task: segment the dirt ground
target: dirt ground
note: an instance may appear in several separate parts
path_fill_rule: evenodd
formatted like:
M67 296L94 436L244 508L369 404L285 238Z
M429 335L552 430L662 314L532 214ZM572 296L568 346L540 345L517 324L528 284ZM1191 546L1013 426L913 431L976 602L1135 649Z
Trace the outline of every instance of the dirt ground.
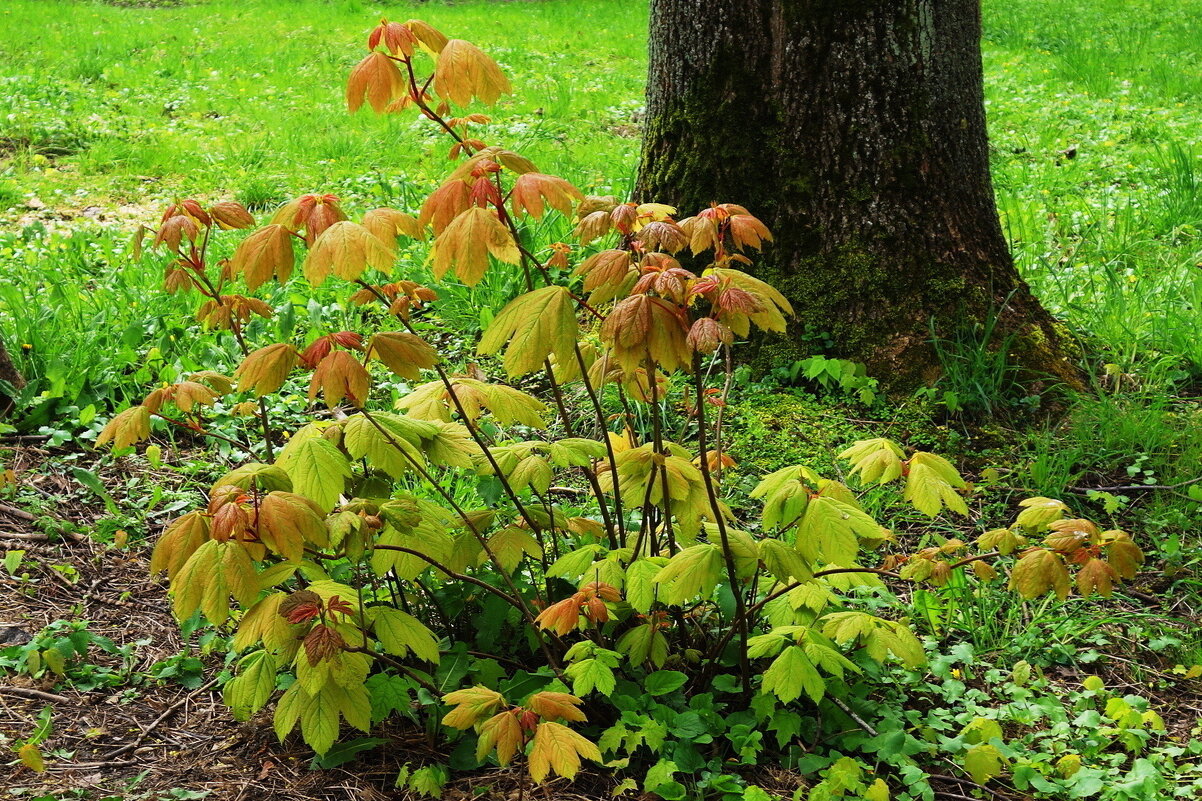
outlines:
M25 552L16 575L0 568L0 646L26 640L54 621L86 621L89 633L111 639L127 656L92 649L87 661L125 677L87 692L8 671L0 662L0 752L0 784L5 798L152 801L183 799L301 801L407 799L415 795L392 787L402 766L446 761L446 748L405 722L387 723L372 735L390 739L390 745L370 750L344 766L323 770L312 769L312 753L295 733L281 745L271 726L270 707L248 722L236 722L221 701L217 679L224 666L224 653L203 654L194 637L186 644L170 611L164 579L148 576L149 557L158 526L120 546L87 536L110 511L66 472L56 455L34 446L10 447L7 461L28 497L30 489L42 498L36 507L0 497L0 556L15 549ZM573 784L559 779L531 791L513 769L456 777L444 790L443 799L565 800L610 798L615 781L602 773L582 774ZM1141 681L1119 661L1105 676L1109 688L1128 687L1153 701L1177 738L1188 739L1202 712L1202 682L1182 680L1145 665L1137 666L1145 681ZM204 668L193 689L147 675L152 666L185 650L201 658ZM46 772L38 774L23 766L9 749L32 733L45 708L51 709L52 733L39 747L46 758ZM80 457L110 486L118 504L136 502L123 496L131 470L149 469L132 462L101 467L86 453ZM798 775L766 767L755 782L788 798L802 782ZM977 786L949 776L936 778L939 798L965 798ZM1160 607L1167 616L1197 624L1195 609ZM187 481L179 475L154 475L156 482ZM1080 683L1081 674L1058 676L1068 684ZM1158 596L1145 594L1149 607L1163 604ZM631 791L623 799L653 799ZM1173 682L1147 682L1156 674ZM1019 798L993 791L994 798Z

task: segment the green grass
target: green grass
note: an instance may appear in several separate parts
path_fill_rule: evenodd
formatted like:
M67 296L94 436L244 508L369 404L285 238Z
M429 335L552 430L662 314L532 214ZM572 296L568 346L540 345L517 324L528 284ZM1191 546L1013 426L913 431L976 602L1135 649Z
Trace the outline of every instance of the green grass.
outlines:
M346 75L363 51L366 33L382 13L402 19L418 15L451 35L470 39L497 57L519 91L499 105L485 137L522 150L546 171L562 174L591 190L625 192L638 150L632 116L640 105L645 56L646 10L639 4L614 2L440 3L285 2L224 0L157 9L119 8L102 4L13 0L0 9L0 57L5 65L0 117L6 120L6 136L22 145L7 169L47 204L157 199L183 194L244 196L265 203L307 191L331 191L366 203L390 200L398 192L415 199L444 170L446 146L429 127L410 114L381 118L366 112L349 118L341 95Z
M184 301L152 299L158 280L155 261L132 269L120 256L132 220L153 220L161 203L178 196L236 197L261 212L303 191L335 191L353 212L383 203L413 209L446 169L445 143L413 116L346 115L341 90L349 67L358 59L366 30L383 13L395 18L419 16L494 53L511 76L517 93L499 103L484 137L531 155L544 171L563 174L589 192L626 194L636 165L645 68L646 3L597 0L380 4L307 0L220 0L153 9L49 0L11 0L0 7L0 120L0 225L16 233L30 220L25 201L35 196L52 211L124 207L122 227L49 221L51 228L87 228L94 244L61 246L54 237L42 237L36 269L16 244L0 251L6 294L0 302L0 331L23 345L33 327L54 328L53 339L22 353L36 378L78 359L92 365L123 357L111 331L157 330L166 313L185 326ZM1202 88L1202 0L1185 0L1167 11L1151 1L987 2L984 49L995 181L1003 221L1021 269L1045 303L1067 319L1091 361L1133 376L1140 386L1172 388L1202 375L1202 147L1196 143L1202 112L1192 100ZM950 343L944 356L970 404L988 409L1010 392L1009 367L972 343ZM513 280L498 276L477 290L448 290L443 319L454 328L471 330L484 323ZM79 280L73 253L83 248L108 252L111 266L87 273L87 282L110 301L104 314L88 316L49 284ZM104 384L117 404L130 389L115 378Z
M995 181L1002 218L1021 269L1045 304L1068 318L1095 357L1155 383L1202 376L1202 272L1196 267L1202 259L1202 149L1196 143L1202 112L1195 101L1202 89L1202 4L1193 0L1167 5L1149 2L1059 0L1051 3L987 1L984 48Z

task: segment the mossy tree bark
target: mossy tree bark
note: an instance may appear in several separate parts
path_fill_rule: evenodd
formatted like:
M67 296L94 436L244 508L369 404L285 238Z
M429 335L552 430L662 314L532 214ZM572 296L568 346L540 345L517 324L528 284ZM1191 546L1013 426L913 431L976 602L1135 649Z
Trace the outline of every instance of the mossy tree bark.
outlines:
M19 390L25 386L25 381L12 359L5 345L4 340L0 336L0 381L6 382L14 388ZM14 399L7 398L0 394L0 415L6 414L12 407Z
M788 296L798 314L786 347L764 340L757 361L769 366L810 351L802 338L807 326L831 333L840 354L868 364L870 374L899 390L932 380L939 373L929 333L932 319L942 335L951 335L955 326L999 312L998 333L1011 336L1015 362L1032 374L1077 383L1075 369L1064 357L1054 322L1018 276L1000 226L990 178L983 95L979 0L652 0L647 119L637 197L675 204L689 215L713 202L743 203L772 229L776 241L754 270Z

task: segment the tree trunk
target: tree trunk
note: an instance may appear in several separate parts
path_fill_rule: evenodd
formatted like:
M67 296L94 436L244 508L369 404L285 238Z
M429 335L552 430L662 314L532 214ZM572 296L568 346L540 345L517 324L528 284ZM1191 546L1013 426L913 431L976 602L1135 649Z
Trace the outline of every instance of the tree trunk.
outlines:
M771 228L776 240L752 271L784 292L798 314L787 342L761 340L756 359L762 366L784 365L807 352L806 333L829 332L839 354L866 363L870 374L895 390L934 380L939 370L931 342L932 319L941 336L953 336L965 321L981 321L998 312L998 333L1013 337L1014 362L1033 374L1077 384L1075 369L1062 353L1055 325L1017 274L1001 230L990 178L983 97L979 0L652 0L647 119L637 197L675 204L687 215L718 201L744 204Z
M0 380L9 384L16 390L22 389L26 383L20 372L13 362L2 337L0 337ZM15 398L9 398L0 393L0 415L4 415L11 411L14 404Z

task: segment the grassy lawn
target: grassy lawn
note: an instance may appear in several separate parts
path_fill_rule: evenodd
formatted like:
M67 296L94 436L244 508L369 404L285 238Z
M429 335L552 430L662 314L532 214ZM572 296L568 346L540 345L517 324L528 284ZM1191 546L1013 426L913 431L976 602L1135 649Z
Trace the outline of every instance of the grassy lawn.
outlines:
M410 209L445 169L444 145L414 117L347 116L341 96L342 79L357 57L355 44L382 10L362 2L210 2L159 8L128 8L99 3L10 0L0 9L3 94L0 112L0 316L8 336L28 348L26 370L39 386L81 408L124 392L108 356L150 336L170 361L181 357L164 321L181 311L170 299L147 300L141 290L156 283L156 268L121 258L127 231L177 196L234 197L261 211L305 191L335 192L352 210L384 204ZM1158 385L1202 374L1202 289L1202 161L1196 135L1202 116L1195 99L1202 84L1202 1L1188 0L1166 10L1150 2L986 2L985 64L999 206L1018 261L1043 301L1067 318L1093 360ZM496 108L487 136L532 157L544 171L563 175L589 192L626 195L636 167L645 59L646 4L603 0L547 0L543 2L419 3L388 9L390 17L419 15L496 53L517 89ZM111 230L70 240L43 237L41 231L95 230L100 218ZM76 296L81 284L98 294L91 304Z

